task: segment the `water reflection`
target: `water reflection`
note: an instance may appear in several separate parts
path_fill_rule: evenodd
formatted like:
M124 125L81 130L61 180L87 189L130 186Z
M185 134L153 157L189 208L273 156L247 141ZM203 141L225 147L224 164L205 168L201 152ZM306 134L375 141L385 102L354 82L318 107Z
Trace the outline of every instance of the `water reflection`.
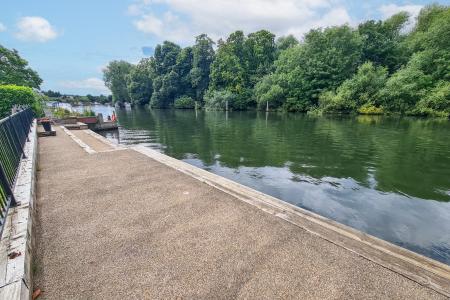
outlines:
M185 161L304 208L428 256L450 264L450 122L446 120L428 120L361 116L357 117L312 117L304 115L257 112L203 112L172 110L149 110L138 109L117 111L121 127L119 132L104 135L123 144L143 144Z

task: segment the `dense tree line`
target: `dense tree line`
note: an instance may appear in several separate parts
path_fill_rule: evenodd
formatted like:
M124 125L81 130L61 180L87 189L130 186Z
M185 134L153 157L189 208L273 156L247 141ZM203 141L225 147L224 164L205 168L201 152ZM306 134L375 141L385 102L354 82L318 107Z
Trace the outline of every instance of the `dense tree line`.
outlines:
M94 103L107 104L112 104L112 97L110 94L109 96L103 95L96 96L89 94L85 96L77 95L72 95L62 94L57 91L47 90L49 91L42 91L42 94L46 96L51 101L56 101L60 102L69 103L73 105L86 105Z
M317 113L350 113L373 114L391 113L450 116L450 10L449 6L431 5L422 9L412 29L406 29L409 17L406 13L399 13L383 21L368 20L354 28L347 25L309 30L300 43L292 36L276 38L270 31L263 30L246 35L241 31L234 32L225 40L219 40L217 45L205 34L198 36L194 45L184 48L169 41L157 46L153 57L144 59L136 65L123 61L111 61L104 73L105 84L111 89L114 102L120 105L126 102L136 105L147 105L158 108L193 108L196 102L199 106L211 109L224 109L227 103L230 109L240 110L252 108Z

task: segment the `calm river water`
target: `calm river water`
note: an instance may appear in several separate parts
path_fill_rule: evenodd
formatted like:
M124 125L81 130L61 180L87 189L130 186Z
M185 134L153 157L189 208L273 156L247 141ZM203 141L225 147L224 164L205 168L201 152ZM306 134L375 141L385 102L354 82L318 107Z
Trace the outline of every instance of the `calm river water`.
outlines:
M142 144L189 163L261 191L293 204L443 262L450 265L450 120L441 120L363 116L353 117L313 117L301 114L287 114L256 112L214 112L171 110L122 109L117 111L120 127L119 131L102 133L109 139L125 145ZM93 107L105 115L112 108L104 107Z

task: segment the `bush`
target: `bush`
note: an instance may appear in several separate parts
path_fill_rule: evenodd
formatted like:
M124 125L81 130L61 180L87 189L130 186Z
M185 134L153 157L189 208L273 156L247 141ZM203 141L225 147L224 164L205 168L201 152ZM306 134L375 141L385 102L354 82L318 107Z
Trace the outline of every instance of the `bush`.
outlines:
M381 102L379 92L385 85L387 80L387 70L386 68L374 66L372 62L366 62L358 68L357 73L350 78L346 80L337 88L336 93L330 92L324 92L319 97L319 103L324 112L337 112L348 113L357 111L361 113L370 114L380 114L383 110L378 108L376 104Z
M409 114L427 116L431 116L450 117L450 82L442 81L434 88L433 88L427 96L419 101L416 106Z
M64 108L58 107L54 109L53 109L52 113L54 117L61 119L64 118L72 116L76 115L75 114L69 110Z
M8 116L11 112L11 110L14 105L35 106L38 108L38 105L35 103L36 99L35 95L33 91L30 87L19 86L13 85L0 85L0 117L2 118Z
M95 117L96 115L94 111L89 108L82 111L84 112L80 115L82 116L89 117Z
M191 97L187 96L183 96L181 97L176 99L174 103L174 107L178 109L191 109L195 108L195 102Z
M395 112L405 113L414 108L418 101L424 98L429 91L429 89L432 85L432 77L423 73L423 72L412 64L406 67L401 69L392 75L388 80L384 88L380 92L380 96L383 107L390 111Z
M226 106L226 102L227 100L230 107L233 103L236 98L236 95L228 91L223 90L221 91L209 91L205 96L205 105L206 109L211 110L225 110Z
M384 112L383 107L377 107L369 103L367 103L359 108L358 111L359 114L372 115L379 115L384 114Z

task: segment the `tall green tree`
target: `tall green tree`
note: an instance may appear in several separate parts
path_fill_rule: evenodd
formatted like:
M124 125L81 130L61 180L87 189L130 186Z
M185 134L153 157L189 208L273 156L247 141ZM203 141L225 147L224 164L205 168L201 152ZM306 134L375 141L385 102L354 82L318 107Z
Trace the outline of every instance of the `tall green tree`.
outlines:
M111 90L113 98L113 103L118 105L123 106L125 102L130 102L131 100L128 91L126 81L127 76L133 70L134 66L126 61L111 61L108 65L103 71L104 75L104 81L106 86Z
M196 37L196 42L193 48L193 57L192 68L190 72L190 77L192 86L195 91L195 97L197 101L203 101L203 96L207 89L209 84L209 80L211 65L214 60L215 54L213 47L215 43L205 34L203 34Z
M19 55L18 51L14 49L10 50L0 45L0 85L5 85L12 84L22 86L26 86L38 89L42 83L42 80L39 76L37 72L33 70L28 66L28 62Z
M403 44L406 35L400 33L408 21L409 17L407 13L401 12L384 21L378 21L370 20L360 24L359 23L358 30L362 40L362 50L361 61L363 62L370 61L379 66L386 66L392 73L407 61L408 53Z
M178 81L178 85L177 89L176 96L185 96L194 97L195 92L192 86L191 73L192 68L193 64L193 47L186 47L181 50L177 57L176 64L174 68L179 77Z
M157 45L154 56L156 75L153 82L153 93L150 102L150 106L158 108L166 108L172 106L179 90L179 85L180 77L176 69L177 59L181 51L181 47L174 43L166 41L161 45Z
M249 34L247 39L245 40L246 56L246 67L248 74L250 88L252 87L266 75L272 71L273 65L276 55L275 35L267 30L262 30Z
M282 90L277 91L277 95L284 95L285 98L281 101L285 110L292 111L301 111L305 112L318 105L318 100L319 96L323 91L330 90L334 90L345 80L354 74L361 60L361 53L362 41L357 31L345 25L343 26L321 29L312 30L306 35L303 43L299 45L291 47L282 52L275 63L275 70L273 80Z
M321 108L326 112L355 112L363 106L380 108L383 105L379 90L383 89L386 83L388 75L386 67L376 66L371 62L366 62L358 68L357 73L349 79L345 80L337 89L335 93L331 91L322 94L319 100Z
M297 45L300 43L296 37L292 35L286 35L288 36L283 36L279 37L276 41L276 46L278 51L280 52L287 49Z
M153 79L155 76L155 62L153 58L144 58L134 67L126 77L128 93L129 93L132 105L144 105L149 104L153 91Z

